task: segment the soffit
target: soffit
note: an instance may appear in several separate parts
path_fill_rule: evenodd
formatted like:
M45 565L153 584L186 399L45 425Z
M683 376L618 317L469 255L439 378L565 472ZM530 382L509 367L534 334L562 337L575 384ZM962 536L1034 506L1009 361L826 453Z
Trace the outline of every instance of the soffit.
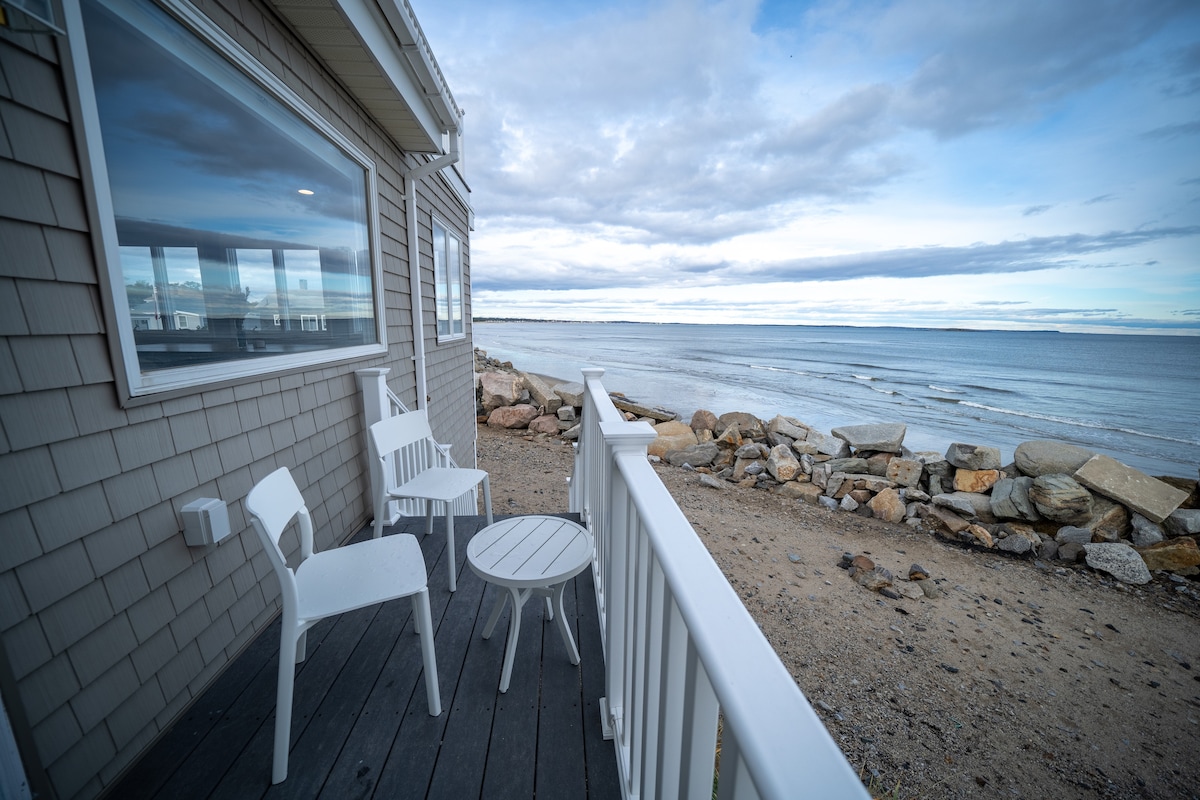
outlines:
M459 128L461 115L407 0L271 0L277 10L365 108L383 126L405 152L444 153L443 134Z

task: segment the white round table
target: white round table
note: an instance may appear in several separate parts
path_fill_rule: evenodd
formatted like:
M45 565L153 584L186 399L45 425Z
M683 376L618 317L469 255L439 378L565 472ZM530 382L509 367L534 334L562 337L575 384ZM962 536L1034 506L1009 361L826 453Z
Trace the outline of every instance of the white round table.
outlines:
M504 519L482 529L470 541L467 548L467 563L476 574L501 590L483 632L483 639L489 639L508 598L512 600L512 611L499 690L502 694L508 689L520 628L521 609L532 595L547 597L547 613L556 621L572 664L580 664L579 654L565 617L562 600L565 584L589 565L593 557L593 540L587 530L576 523L559 517L535 515Z

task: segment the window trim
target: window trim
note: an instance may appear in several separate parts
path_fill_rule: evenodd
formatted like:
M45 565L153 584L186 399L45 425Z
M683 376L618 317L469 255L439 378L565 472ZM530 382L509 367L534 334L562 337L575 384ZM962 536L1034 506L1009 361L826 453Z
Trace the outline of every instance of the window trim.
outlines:
M458 231L435 213L431 212L431 252L433 257L434 309L435 330L438 344L463 341L467 335L467 325L464 256L466 238L460 235ZM453 236L458 242L458 280L462 330L458 332L442 333L440 328L439 311L439 299L441 291L446 291L447 308L450 319L454 319L451 304L453 296L449 282L446 286L439 286L437 279L436 226L441 228L448 237ZM450 277L448 268L446 277Z
M138 398L155 399L163 393L186 389L206 390L238 380L385 354L388 350L376 162L245 49L237 41L187 0L145 0L166 12L269 95L314 128L365 170L366 218L370 254L376 343L250 359L237 359L143 373L139 363L121 265L115 215L88 52L80 0L62 0L68 37L66 76L81 125L76 136L102 291L101 298L108 320L110 349L123 404Z

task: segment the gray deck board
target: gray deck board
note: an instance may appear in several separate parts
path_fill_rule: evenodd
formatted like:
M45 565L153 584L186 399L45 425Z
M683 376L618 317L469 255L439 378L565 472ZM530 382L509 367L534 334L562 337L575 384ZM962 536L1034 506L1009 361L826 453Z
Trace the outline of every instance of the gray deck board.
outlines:
M496 593L465 566L466 541L487 522L481 517L456 518L458 591L448 592L445 539L439 520L432 536L422 537L424 519L404 519L388 532L412 532L419 538L427 565L443 713L437 718L428 715L418 636L414 634L410 600L406 598L323 621L308 632L308 658L297 667L288 780L276 787L269 786L280 622L268 627L108 794L112 797L150 799L228 798L232 800L323 797L334 798L620 798L613 744L602 739L598 707L603 687L603 664L591 572L585 569L568 587L563 602L582 657L581 666L571 665L555 624L544 620L544 603L530 601L523 610L521 635L509 692L498 693L510 609L504 612L490 640L481 635Z

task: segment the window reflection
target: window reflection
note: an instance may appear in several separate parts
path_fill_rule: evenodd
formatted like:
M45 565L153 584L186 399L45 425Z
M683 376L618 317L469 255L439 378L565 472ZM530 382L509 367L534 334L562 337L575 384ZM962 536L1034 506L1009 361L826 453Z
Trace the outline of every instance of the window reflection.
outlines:
M119 246L120 270L142 373L226 361L378 343L367 207L368 170L228 61L225 57L153 5L137 0L85 0L83 10Z

